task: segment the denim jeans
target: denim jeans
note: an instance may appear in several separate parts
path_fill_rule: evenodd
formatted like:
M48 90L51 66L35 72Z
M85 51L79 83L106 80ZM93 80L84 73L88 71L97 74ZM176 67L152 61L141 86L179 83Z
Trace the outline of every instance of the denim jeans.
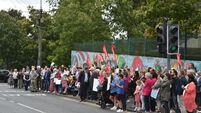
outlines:
M45 91L49 91L50 81L49 80L45 80Z
M146 111L149 111L150 107L150 96L144 96L144 100L145 108Z
M129 93L125 92L123 97L122 104L123 110L126 111L126 109L127 105L126 107L127 103L126 102L128 98L128 94Z
M177 99L177 95L173 94L172 96L174 105L175 107L175 112L177 113L181 113L178 103Z

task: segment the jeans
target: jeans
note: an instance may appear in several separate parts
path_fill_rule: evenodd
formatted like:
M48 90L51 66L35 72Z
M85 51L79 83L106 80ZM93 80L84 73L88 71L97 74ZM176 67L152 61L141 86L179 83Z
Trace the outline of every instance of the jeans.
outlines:
M150 107L151 111L155 112L156 102L156 100L154 98L150 97Z
M17 88L18 83L18 79L14 79L14 88Z
M181 113L178 103L177 99L177 95L173 94L172 96L174 105L175 107L175 112L177 113Z
M145 108L146 111L149 111L150 105L150 96L144 96L144 100Z
M29 90L28 89L29 84L30 86L30 81L25 81L24 83L25 91Z
M129 93L125 92L123 97L122 104L123 110L126 111L126 109L127 105L126 107L127 103L126 102L128 98L128 94Z
M50 81L49 80L45 80L45 91L49 91Z

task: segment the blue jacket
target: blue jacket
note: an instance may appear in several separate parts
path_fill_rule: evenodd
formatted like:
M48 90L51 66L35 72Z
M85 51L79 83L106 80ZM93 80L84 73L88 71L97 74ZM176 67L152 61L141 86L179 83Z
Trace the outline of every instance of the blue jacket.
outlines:
M182 77L181 80L180 78L176 88L177 94L178 95L182 95L183 93L182 85L186 86L187 85L187 81L185 77Z

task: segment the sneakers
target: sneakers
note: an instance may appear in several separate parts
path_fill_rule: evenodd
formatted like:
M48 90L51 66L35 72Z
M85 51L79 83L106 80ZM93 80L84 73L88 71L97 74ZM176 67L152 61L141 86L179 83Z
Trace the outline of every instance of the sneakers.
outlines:
M118 109L117 112L123 112L123 110L122 109Z
M114 106L109 110L116 110L117 108L118 107Z

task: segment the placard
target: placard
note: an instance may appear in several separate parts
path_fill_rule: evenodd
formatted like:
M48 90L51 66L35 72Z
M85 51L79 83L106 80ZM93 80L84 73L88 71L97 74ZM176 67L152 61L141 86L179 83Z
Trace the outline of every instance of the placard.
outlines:
M98 89L97 88L99 84L99 80L95 78L94 77L93 86L93 91L98 92Z
M160 89L160 88L156 89L152 89L151 93L151 97L155 99L157 98L158 93Z

